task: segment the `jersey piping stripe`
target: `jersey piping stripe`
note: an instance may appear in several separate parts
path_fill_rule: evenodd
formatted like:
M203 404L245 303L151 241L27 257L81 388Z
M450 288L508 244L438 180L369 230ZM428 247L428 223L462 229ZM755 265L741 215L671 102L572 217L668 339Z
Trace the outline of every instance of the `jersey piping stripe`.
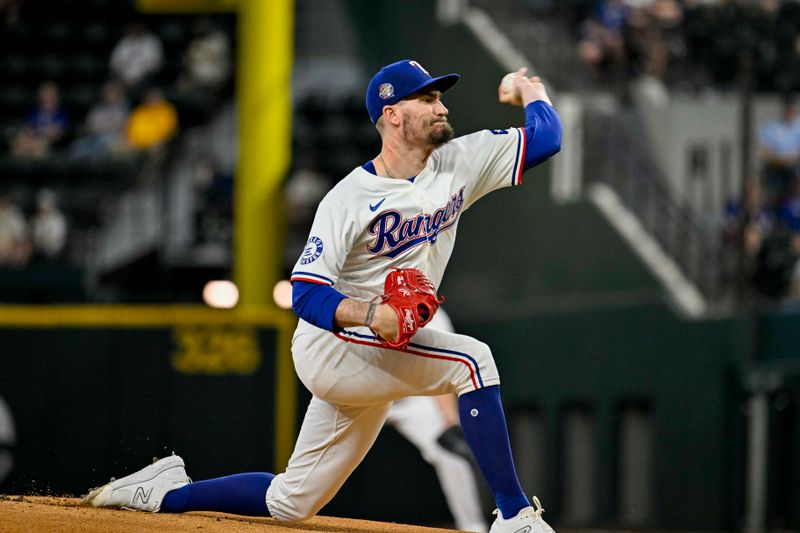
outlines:
M468 354L452 350L421 345L416 343L410 342L409 345L410 346L430 351L445 353L454 355L468 359L476 370L481 385L483 385L482 379L480 376L479 366L476 360ZM379 341L376 336L360 334L356 332L348 330L341 330L341 331L350 335L364 339Z
M290 281L306 281L319 284L321 283L325 283L330 285L334 285L334 282L328 278L320 275L308 272L299 271L292 273Z
M310 278L306 278L299 276L295 276L290 279L290 282L300 281L309 283L322 285L331 286L329 283L319 280Z
M522 179L523 171L525 170L524 166L526 158L527 146L527 137L524 129L520 129L521 142L522 146L522 154L519 160L519 167L517 185L522 184Z
M526 137L523 131L519 128L515 128L518 138L518 142L515 157L515 161L512 173L512 185L516 186L522 184L522 175L524 168L524 161L526 149Z
M337 337L344 341L368 346L372 346L383 349L388 349L425 357L452 361L461 363L467 366L469 370L471 380L476 390L484 387L479 368L477 363L473 357L465 353L425 346L409 342L409 346L433 352L440 352L454 355L454 357L432 353L427 353L417 350L408 349L402 350L385 346L374 336L363 335L352 331L343 330L334 333ZM355 338L345 337L342 333L350 336Z

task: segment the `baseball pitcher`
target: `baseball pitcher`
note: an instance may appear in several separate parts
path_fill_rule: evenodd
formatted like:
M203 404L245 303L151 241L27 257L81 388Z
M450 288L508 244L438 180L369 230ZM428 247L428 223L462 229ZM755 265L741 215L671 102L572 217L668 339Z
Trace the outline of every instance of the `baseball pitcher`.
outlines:
M524 107L525 128L485 130L455 139L441 95L460 79L456 73L433 78L417 61L402 60L383 67L368 83L365 106L382 139L382 151L341 180L321 201L305 248L293 271L293 308L300 318L291 347L297 375L313 395L286 471L280 474L248 473L191 483L180 456L167 457L140 471L93 490L85 499L93 505L166 512L204 510L273 517L284 522L310 518L330 501L373 444L395 399L457 393L461 426L477 462L494 496L499 511L490 533L553 533L541 516L543 510L535 496L532 504L521 489L514 467L499 389L500 378L489 346L468 336L425 327L432 319L443 299L437 292L454 245L458 220L478 199L498 188L521 185L523 171L544 161L560 150L562 125L538 77L527 77L523 68L498 88L499 102Z

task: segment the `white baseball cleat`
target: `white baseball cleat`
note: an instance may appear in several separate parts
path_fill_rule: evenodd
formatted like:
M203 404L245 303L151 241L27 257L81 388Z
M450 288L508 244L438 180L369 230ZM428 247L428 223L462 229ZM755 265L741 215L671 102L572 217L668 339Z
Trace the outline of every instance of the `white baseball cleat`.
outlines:
M100 487L91 490L88 495L83 498L82 503L91 505L95 507L109 507L150 512L158 512L165 495L170 491L180 488L191 482L186 473L183 459L175 454L156 461L139 471L125 477L110 482Z
M501 517L499 512L495 511L498 515L491 527L490 533L555 533L551 526L544 521L541 516L544 511L538 498L534 496L533 502L537 509L531 506L524 508L514 517L506 520Z

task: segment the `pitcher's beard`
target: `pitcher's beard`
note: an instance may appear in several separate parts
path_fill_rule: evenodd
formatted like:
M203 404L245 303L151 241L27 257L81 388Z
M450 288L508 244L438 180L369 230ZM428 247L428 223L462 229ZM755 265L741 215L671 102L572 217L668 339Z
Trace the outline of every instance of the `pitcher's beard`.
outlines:
M418 128L416 124L412 125L411 119L407 118L404 121L404 129L407 133L407 137L414 138L421 144L435 148L444 144L453 138L454 134L454 130L451 124L446 121L435 121L430 123L423 134L420 130L423 128ZM441 123L441 127L436 125Z
M438 147L446 143L454 137L454 130L452 126L449 122L445 122L442 127L431 129L429 136L429 144Z

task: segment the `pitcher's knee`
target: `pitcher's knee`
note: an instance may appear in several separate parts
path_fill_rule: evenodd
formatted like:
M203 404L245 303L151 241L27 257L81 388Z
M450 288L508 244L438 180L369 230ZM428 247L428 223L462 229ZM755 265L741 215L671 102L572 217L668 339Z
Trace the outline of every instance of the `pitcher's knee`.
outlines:
M313 494L295 487L294 489L287 487L283 473L274 478L266 494L266 504L271 516L277 520L287 522L294 522L306 520L316 515L326 502L317 492Z
M464 372L459 372L454 383L456 391L459 395L472 390L499 383L498 371L490 348L487 344L477 340L470 344L467 351L464 352L463 362L465 363Z
M282 500L271 500L267 498L267 506L272 517L279 521L286 522L297 522L306 520L315 516L321 507L318 508L312 505L307 505L297 498L289 498Z

